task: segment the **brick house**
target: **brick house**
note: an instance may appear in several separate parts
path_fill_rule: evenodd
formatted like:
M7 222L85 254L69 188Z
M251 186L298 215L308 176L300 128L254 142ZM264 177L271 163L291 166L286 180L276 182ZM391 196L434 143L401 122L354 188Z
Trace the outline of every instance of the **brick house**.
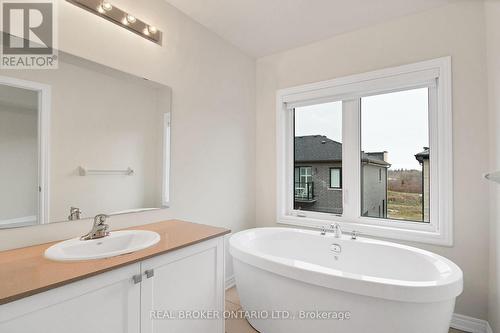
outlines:
M337 214L342 214L342 144L321 135L296 136L294 152L295 156L294 197L294 208L302 210L315 211ZM362 206L363 216L380 217L387 217L387 176L390 165L386 160L388 152L380 152L368 153L362 152L362 191L363 195Z

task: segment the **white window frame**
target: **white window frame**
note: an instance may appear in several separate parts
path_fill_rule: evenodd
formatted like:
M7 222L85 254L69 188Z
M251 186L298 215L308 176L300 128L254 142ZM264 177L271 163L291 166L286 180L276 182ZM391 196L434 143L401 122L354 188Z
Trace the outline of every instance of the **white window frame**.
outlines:
M341 190L342 188L342 167L330 167L329 170L329 189L337 190ZM332 186L332 171L334 170L338 171L338 177L339 175L338 183L339 181L339 186Z
M369 72L301 86L284 89L277 91L277 223L305 227L320 228L326 224L336 222L340 224L344 232L357 231L364 235L448 246L453 246L453 178L452 127L452 94L451 57L445 57L427 61ZM425 223L366 217L361 216L360 156L361 148L360 98L371 95L421 88L429 86L429 135L431 168L430 203L430 223ZM294 154L293 109L297 107L328 102L343 101L343 164L342 169L343 215L295 210L293 204Z

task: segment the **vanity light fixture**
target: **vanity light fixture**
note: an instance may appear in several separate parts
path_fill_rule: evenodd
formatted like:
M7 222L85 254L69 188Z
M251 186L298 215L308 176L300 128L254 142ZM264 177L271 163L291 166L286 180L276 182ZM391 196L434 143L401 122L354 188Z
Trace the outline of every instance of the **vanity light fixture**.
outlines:
M135 16L118 8L107 1L99 0L66 0L69 2L108 20L149 40L161 45L162 41L162 32L158 30L155 26L149 24L139 19Z

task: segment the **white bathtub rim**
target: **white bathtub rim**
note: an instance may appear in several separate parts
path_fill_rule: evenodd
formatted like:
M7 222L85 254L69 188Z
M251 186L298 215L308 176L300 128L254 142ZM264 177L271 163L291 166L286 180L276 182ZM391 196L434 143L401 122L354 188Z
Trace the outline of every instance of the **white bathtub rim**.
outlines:
M360 295L375 297L390 300L408 302L426 303L446 301L455 298L463 292L463 274L459 267L449 260L443 257L428 251L400 244L365 238L359 238L355 241L391 246L408 250L431 256L441 261L453 268L453 273L443 279L432 281L411 281L365 276L358 274L343 272L290 259L267 254L241 245L238 240L247 233L256 232L279 232L283 231L292 232L297 232L315 235L314 231L291 228L256 228L245 230L235 234L230 239L230 252L234 259L258 268L286 277L307 283ZM306 268L302 267L297 267L297 263L310 267Z

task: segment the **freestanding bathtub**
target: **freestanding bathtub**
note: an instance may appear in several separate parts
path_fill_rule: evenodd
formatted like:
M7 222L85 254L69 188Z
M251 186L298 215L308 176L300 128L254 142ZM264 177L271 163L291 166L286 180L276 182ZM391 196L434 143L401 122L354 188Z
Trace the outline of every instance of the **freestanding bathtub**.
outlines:
M463 277L461 269L448 259L424 250L398 244L358 237L355 241L346 235L336 239L332 234L322 235L316 231L285 228L257 228L235 233L230 240L230 252L233 257L236 282L244 314L255 329L262 333L447 333L455 305L455 299L463 290Z

